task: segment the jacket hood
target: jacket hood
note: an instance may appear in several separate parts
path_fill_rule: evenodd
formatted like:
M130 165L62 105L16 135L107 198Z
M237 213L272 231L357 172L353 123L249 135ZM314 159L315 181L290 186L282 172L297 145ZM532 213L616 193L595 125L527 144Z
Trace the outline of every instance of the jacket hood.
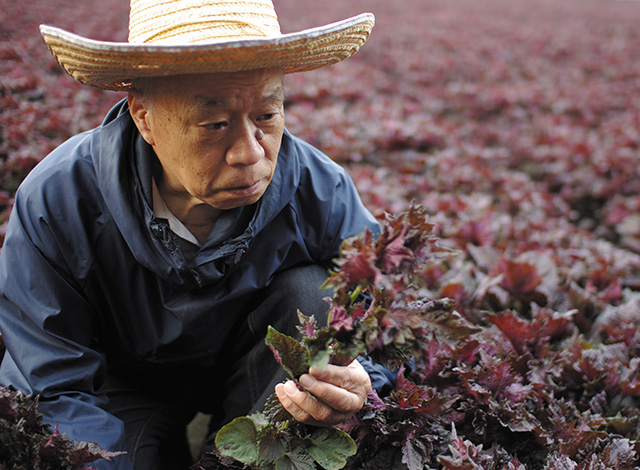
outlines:
M295 194L300 182L299 160L293 138L289 132L285 130L273 178L261 199L257 202L253 216L241 234L214 246L205 243L198 253L194 267L189 266L167 224L153 215L151 175L160 165L151 147L143 139L131 118L127 102L123 100L111 110L100 127L93 134L91 143L95 169L99 188L118 228L137 261L177 288L188 290L210 284L220 279L228 269L239 262L254 237L290 203Z

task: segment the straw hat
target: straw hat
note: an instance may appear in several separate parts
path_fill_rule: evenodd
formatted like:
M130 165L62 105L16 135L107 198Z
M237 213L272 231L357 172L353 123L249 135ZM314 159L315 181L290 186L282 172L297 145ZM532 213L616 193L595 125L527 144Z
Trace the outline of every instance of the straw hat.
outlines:
M135 78L199 73L228 72L281 67L288 73L310 70L342 61L355 53L368 38L374 23L374 15L366 13L331 24L288 34L281 34L275 10L271 0L131 0L128 42L107 42L88 39L58 28L41 24L40 30L48 46L60 65L74 78L84 84L101 89L128 90Z

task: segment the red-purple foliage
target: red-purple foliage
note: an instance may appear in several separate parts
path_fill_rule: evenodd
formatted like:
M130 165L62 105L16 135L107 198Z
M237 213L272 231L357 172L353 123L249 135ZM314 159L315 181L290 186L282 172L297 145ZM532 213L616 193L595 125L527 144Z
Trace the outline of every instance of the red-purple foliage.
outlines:
M42 417L38 412L38 402L17 392L0 387L0 457L0 468L5 469L62 470L89 470L94 467L85 465L100 459L109 459L121 454L102 450L96 443L81 442L73 440L69 440L55 428L52 432L48 424L43 423Z
M419 468L423 462L449 469L636 469L640 434L640 47L640 2L609 0L481 0L362 0L309 2L274 0L285 33L367 11L376 13L377 23L370 41L357 55L340 65L287 77L287 122L293 132L321 148L349 170L366 204L378 216L407 209L413 200L428 209L434 233L460 255L424 270L430 297L451 297L461 315L484 330L455 348L434 342L424 351L420 369L404 370L397 391L369 402L369 410L353 428L354 436L361 436L361 468ZM99 123L106 109L122 95L94 91L79 85L60 71L37 32L38 23L51 23L94 38L126 40L127 0L104 0L100 3L38 0L30 2L9 2L0 11L0 132L0 231L2 237L16 186L35 163L68 136ZM401 249L388 259L391 265L404 262ZM437 414L424 408L424 398L440 407ZM348 328L349 318L333 315Z

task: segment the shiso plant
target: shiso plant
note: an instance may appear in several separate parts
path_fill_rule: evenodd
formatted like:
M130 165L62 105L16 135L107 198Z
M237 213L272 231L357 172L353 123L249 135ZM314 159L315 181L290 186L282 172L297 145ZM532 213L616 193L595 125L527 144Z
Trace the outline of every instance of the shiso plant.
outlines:
M122 453L110 452L100 448L97 444L68 439L54 427L52 431L50 425L43 422L43 417L38 411L38 398L26 396L19 392L0 387L0 470L89 470L93 468L87 464L100 459L108 460Z
M311 367L325 368L328 364L346 365L359 356L368 356L379 364L395 370L422 357L422 352L435 337L446 342L465 337L474 331L455 311L451 299L425 299L425 273L432 263L440 261L450 253L438 244L422 208L414 206L396 216L388 214L383 220L381 233L375 234L370 231L344 241L338 258L323 287L332 288L333 296L328 299L328 325L320 326L313 315L309 316L299 311L301 341L269 328L266 341L276 358L294 382ZM348 458L356 454L356 445L350 435L337 427L319 428L297 423L283 408L273 394L265 406L264 412L237 418L217 432L216 443L221 458L230 457L251 468L270 469L317 469L335 470L345 467Z
M586 294L566 298L550 296L538 263L495 257L496 270L489 270L485 280L470 282L467 271L459 270L460 255L444 249L421 208L415 206L397 216L385 215L380 235L365 234L346 241L326 284L334 289L328 308L328 325L320 327L315 319L300 312L300 342L271 330L267 340L276 357L295 381L311 365L344 364L361 354L398 371L394 389L382 397L372 390L361 412L337 428L316 428L299 424L289 417L274 399L269 401L263 413L238 418L220 430L217 436L218 452L208 454L192 468L199 470L246 469L457 470L638 470L640 463L640 293L630 290L621 291L620 302L596 309L595 303L585 301ZM462 279L469 294L455 302L441 295Z

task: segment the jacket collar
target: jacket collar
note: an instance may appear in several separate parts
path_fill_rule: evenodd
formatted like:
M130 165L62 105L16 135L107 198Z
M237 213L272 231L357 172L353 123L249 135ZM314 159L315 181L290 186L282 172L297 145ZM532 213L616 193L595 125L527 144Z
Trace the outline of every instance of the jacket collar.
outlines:
M137 261L177 288L188 289L209 284L222 278L227 270L239 262L254 237L261 232L293 198L299 184L299 160L289 132L285 130L276 168L271 183L256 206L253 216L242 233L220 243L205 243L196 256L195 265L189 266L167 224L154 216L151 178L160 165L151 147L143 140L130 116L127 103L124 99L110 111L101 126L95 130L92 139L92 153L100 190L122 235Z

